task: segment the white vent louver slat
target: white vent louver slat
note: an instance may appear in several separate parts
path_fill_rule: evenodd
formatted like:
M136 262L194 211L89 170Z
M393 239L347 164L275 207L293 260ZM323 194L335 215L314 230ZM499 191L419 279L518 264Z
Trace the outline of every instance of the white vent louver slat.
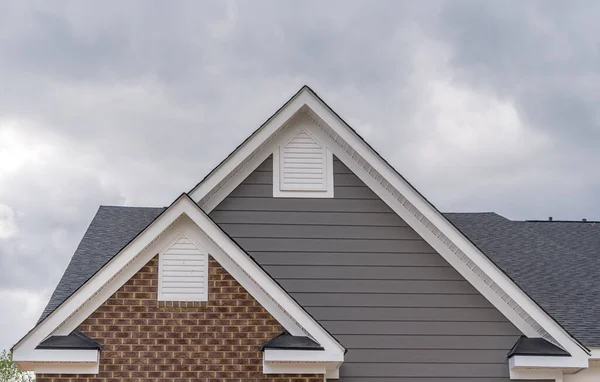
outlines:
M293 191L324 191L327 189L326 174L326 150L305 131L300 131L297 135L281 148L280 181L280 189Z
M208 253L203 249L197 247L185 236L183 236L161 255L160 254L159 265L160 278L159 285L159 300L168 301L207 301Z

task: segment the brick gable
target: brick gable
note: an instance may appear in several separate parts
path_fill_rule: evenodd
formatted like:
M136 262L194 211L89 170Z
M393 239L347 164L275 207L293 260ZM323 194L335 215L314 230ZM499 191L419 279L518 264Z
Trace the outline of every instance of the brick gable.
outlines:
M211 257L209 261L209 298L207 302L157 302L158 272L158 256L156 256L79 326L79 330L102 344L99 375L71 375L37 374L37 382L58 382L187 381L208 381L323 382L323 375L266 375L262 373L262 356L260 346L283 331L282 326L223 268Z

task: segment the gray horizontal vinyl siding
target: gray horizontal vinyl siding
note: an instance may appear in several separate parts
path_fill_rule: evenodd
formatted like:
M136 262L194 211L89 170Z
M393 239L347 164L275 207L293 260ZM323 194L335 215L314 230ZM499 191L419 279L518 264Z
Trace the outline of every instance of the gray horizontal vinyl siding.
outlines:
M509 382L506 354L522 334L485 299L414 231L338 160L334 161L334 199L272 198L272 161L270 157L211 213L212 218L252 256L312 315L348 349L345 362L341 369L341 382L387 382L392 381L447 382Z

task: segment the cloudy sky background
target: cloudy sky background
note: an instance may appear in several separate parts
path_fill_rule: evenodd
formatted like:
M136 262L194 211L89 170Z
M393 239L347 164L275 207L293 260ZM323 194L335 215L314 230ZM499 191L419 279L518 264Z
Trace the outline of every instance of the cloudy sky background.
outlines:
M34 2L16 1L0 2L0 349L10 347L35 323L99 204L166 206L179 194L188 190L304 84L310 85L435 205L443 211L495 211L510 218L600 219L598 160L600 142L599 3L592 1L399 1L355 2L351 1L127 2Z

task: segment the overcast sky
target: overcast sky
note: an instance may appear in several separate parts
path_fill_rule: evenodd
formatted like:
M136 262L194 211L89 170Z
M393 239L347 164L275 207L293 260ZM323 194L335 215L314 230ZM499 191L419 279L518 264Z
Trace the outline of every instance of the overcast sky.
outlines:
M187 191L304 84L310 85L441 211L494 211L513 219L543 218L600 219L600 181L597 149L600 145L599 1L357 1L121 2L32 2L17 0L0 2L0 349L10 347L33 326L99 205L165 206Z

